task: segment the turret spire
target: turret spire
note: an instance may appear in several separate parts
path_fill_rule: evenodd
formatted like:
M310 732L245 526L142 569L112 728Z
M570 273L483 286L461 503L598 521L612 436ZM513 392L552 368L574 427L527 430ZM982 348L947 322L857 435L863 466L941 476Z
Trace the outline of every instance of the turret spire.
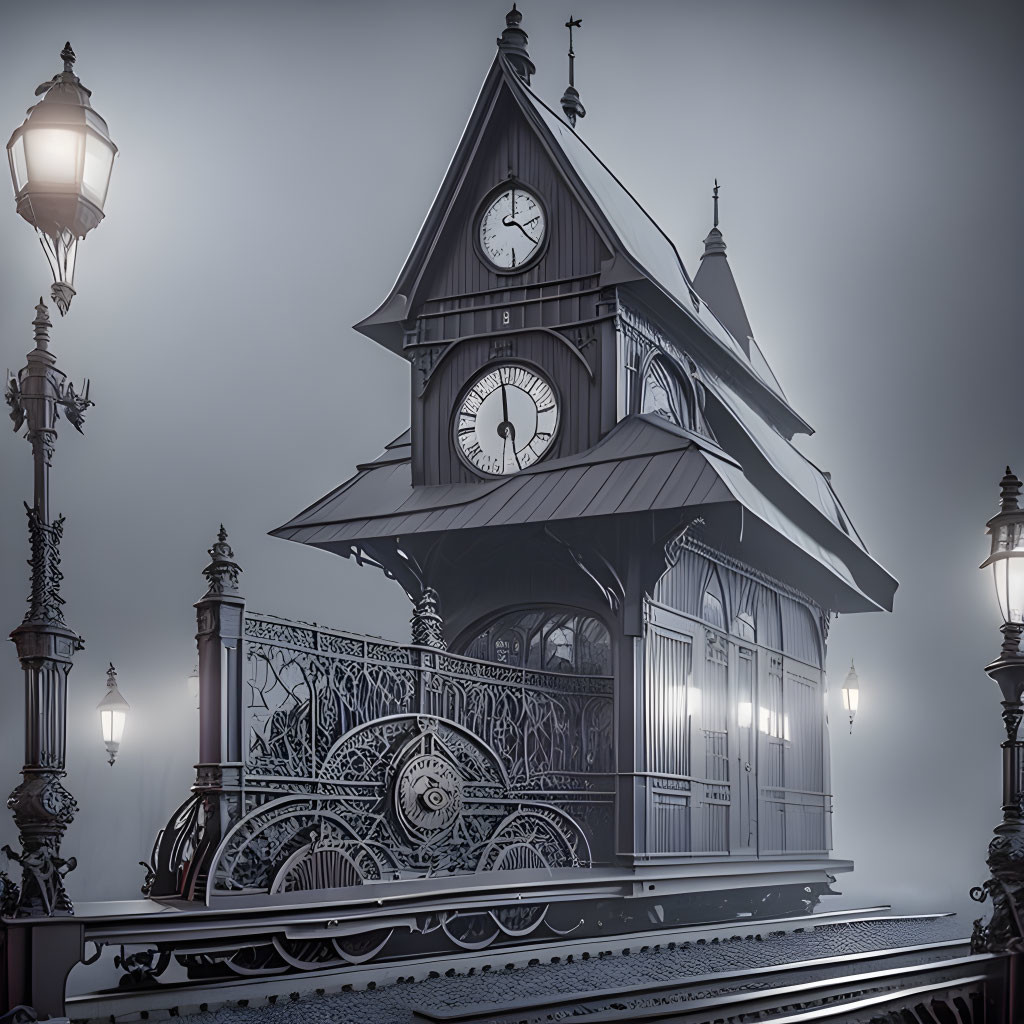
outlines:
M694 279L694 288L749 356L751 347L752 331L726 255L726 244L719 226L719 200L720 186L716 177L712 193L713 203L713 225L704 241L704 252L701 257L701 264Z
M510 11L506 15L506 27L497 41L498 48L506 57L517 73L529 85L531 76L536 71L536 67L530 58L526 48L528 37L526 32L521 28L522 14L518 10L515 2Z
M586 117L586 112L574 84L574 66L573 29L582 27L582 19L575 19L570 15L565 27L569 30L569 48L568 52L569 64L569 83L561 99L561 106L566 117L574 128L577 118Z

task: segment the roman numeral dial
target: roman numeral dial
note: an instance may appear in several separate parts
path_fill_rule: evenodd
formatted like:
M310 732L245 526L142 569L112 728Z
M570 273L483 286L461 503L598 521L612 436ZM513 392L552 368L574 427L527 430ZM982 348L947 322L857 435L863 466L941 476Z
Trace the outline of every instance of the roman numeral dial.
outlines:
M505 364L485 371L476 377L464 393L454 419L454 442L462 458L478 471L491 475L507 475L527 468L537 462L549 449L557 432L559 417L557 397L551 384L535 370L518 364Z
M543 208L535 196L517 186L508 186L490 201L481 215L479 233L480 248L487 260L496 267L504 271L514 270L528 263L539 253L546 231L546 220Z

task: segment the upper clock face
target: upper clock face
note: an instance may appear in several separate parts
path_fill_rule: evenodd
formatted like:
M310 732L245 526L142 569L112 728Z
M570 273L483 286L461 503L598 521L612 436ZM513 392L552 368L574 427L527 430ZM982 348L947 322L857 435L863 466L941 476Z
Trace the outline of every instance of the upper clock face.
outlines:
M504 270L512 270L528 262L538 251L544 239L546 224L543 208L538 200L528 192L516 186L509 186L494 197L485 208L480 221L480 246L487 259L497 267Z
M465 393L455 418L455 442L463 457L476 469L492 475L507 475L528 467L542 457L551 445L558 425L558 404L552 385L534 370L521 365L507 364L487 371L478 376Z

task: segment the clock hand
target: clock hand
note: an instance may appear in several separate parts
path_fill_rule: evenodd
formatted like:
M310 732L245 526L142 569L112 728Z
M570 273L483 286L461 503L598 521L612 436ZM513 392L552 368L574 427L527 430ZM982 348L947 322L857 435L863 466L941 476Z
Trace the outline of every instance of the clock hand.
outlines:
M503 418L503 422L507 424L509 423L509 418L506 385L503 383L501 387L502 396Z
M525 229L521 224L510 216L506 215L502 222L503 225L509 227L514 226L518 228L528 239L532 243L536 245L536 241Z

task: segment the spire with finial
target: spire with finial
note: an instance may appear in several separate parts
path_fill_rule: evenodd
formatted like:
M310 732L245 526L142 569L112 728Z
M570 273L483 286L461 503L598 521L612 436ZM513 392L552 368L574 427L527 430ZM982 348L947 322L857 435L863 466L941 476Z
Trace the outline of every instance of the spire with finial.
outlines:
M536 68L529 56L526 47L528 40L527 32L521 28L522 14L518 10L515 2L510 10L506 15L506 27L497 41L499 51L503 53L519 76L528 84Z
M704 241L705 247L704 256L714 253L726 253L726 247L722 233L719 227L719 197L720 185L715 177L713 191L713 227Z
M719 223L719 196L721 187L716 177L712 191L713 205L713 225L704 241L704 248L699 269L694 279L694 288L749 357L752 343L752 330L726 255L726 245Z
M582 27L582 19L575 19L570 15L565 27L569 30L569 48L568 52L569 64L569 83L561 99L561 106L569 123L575 128L577 118L585 118L586 112L574 83L574 64L573 29Z

